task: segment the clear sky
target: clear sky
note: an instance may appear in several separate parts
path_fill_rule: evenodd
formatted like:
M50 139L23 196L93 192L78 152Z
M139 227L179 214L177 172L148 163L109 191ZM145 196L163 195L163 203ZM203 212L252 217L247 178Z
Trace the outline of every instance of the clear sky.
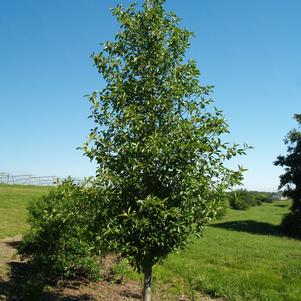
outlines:
M50 1L30 0L0 1L0 134L1 138L0 159L0 171L15 174L27 174L83 177L94 174L95 166L75 148L81 146L93 125L88 119L89 103L83 96L103 87L103 81L92 64L90 53L100 51L99 43L113 39L119 26L108 10L119 3L127 5L132 1L104 0L54 0ZM231 134L228 138L230 142L247 143L255 148L231 164L239 163L248 169L244 183L247 189L275 191L279 182L280 168L273 166L273 162L278 155L286 151L283 141L284 136L295 124L292 118L294 113L301 113L301 41L300 37L301 23L301 0L254 0L250 1L234 0L167 0L166 8L173 11L183 19L182 24L196 34L187 56L196 60L201 71L201 84L211 84L215 86L215 92L212 96L217 107L223 110L230 126Z

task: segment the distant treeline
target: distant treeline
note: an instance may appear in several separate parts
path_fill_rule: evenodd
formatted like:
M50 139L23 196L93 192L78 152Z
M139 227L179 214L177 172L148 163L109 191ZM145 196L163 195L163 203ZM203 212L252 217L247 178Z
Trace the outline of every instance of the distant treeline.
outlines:
M274 201L274 200L278 200L282 198L282 194L280 193L276 193L262 192L254 191L240 190L237 190L229 192L226 195L227 202L230 208L240 210L245 210L249 208L250 207L259 205L263 203L270 203Z

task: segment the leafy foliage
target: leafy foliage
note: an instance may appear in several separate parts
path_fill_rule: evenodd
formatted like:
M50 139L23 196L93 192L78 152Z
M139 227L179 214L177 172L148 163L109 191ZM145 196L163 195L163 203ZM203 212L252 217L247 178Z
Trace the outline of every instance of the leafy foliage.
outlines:
M260 192L254 192L254 196L258 202L263 203L269 203L273 202L273 199L274 193Z
M272 202L272 198L271 194L263 192L259 192L243 190L235 190L237 191L232 191L227 193L227 197L229 205L232 209L243 210L245 210L253 206L259 205L266 202Z
M38 273L51 279L66 277L84 276L92 279L98 276L99 268L97 257L101 250L101 245L98 238L101 231L104 227L105 222L103 213L101 213L102 219L99 218L101 210L101 205L100 197L102 197L101 190L97 190L91 186L79 185L74 184L71 180L67 180L53 190L48 194L33 202L29 206L29 219L30 229L24 237L19 249L19 253L25 258L29 258L30 262L36 267Z
M253 202L252 198L243 190L237 190L239 191L235 191L228 193L228 199L229 205L232 209L243 210L244 210L250 207Z
M141 10L137 10L135 3L126 9L119 5L112 11L122 27L114 42L103 43L103 51L93 55L94 63L106 82L105 89L94 93L89 97L92 112L91 117L97 125L91 131L89 140L84 146L85 154L98 163L97 176L98 182L108 193L110 201L104 204L105 210L110 217L104 237L110 247L120 251L138 271L144 271L163 259L170 253L186 245L192 232L198 236L206 224L215 217L225 190L235 184L239 183L242 178L242 168L236 171L230 170L223 165L224 161L238 154L244 154L245 149L235 145L231 146L221 141L221 135L228 133L228 126L221 112L213 107L209 94L212 90L212 86L200 86L199 79L200 73L194 60L185 60L186 49L190 46L191 31L179 27L180 19L172 12L166 13L163 7L164 0L146 0Z
M222 195L219 203L219 207L218 207L216 212L215 219L218 220L222 219L225 215L229 206L227 195L226 193L223 197Z
M280 176L280 182L279 189L284 188L284 192L283 195L292 198L293 202L290 213L283 218L282 224L285 230L292 236L301 237L301 131L297 129L292 129L288 134L284 141L288 145L287 150L287 156L280 155L274 163L275 165L285 167L285 173ZM299 127L301 126L301 114L295 114L294 117L297 122Z

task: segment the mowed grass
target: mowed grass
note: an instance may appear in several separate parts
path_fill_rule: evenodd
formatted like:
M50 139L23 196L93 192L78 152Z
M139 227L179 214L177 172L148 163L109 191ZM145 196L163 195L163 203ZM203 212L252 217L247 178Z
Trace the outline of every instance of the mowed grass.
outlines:
M27 186L15 185L8 185L0 184L0 239L22 233L27 227L26 221L27 215L26 207L30 200L37 198L42 195L47 193L50 189L47 187Z
M288 212L290 201L277 201L271 204L266 204L243 211L229 210L224 219L209 226L204 233L203 237L197 240L187 249L169 257L162 266L158 266L155 270L155 278L161 283L170 283L170 290L177 291L177 287L180 283L184 284L185 289L192 297L199 291L215 296L224 297L229 300L292 301L301 301L301 242L282 236L281 230L279 226L282 216Z
M290 201L277 201L270 204L266 204L243 211L229 210L222 220L214 223L207 228L200 239L195 239L191 245L186 249L170 256L165 260L163 265L156 266L154 270L154 291L156 295L162 296L161 300L176 300L174 296L183 294L189 296L191 300L197 300L198 293L205 293L214 296L223 297L227 300L244 301L301 301L301 244L299 240L290 239L282 235L279 225L284 214L289 211ZM46 193L50 188L40 187L0 185L0 238L11 236L21 233L27 228L26 221L26 206L31 199L36 198ZM124 273L129 278L141 280L141 276L130 270L123 261L116 269L116 273Z

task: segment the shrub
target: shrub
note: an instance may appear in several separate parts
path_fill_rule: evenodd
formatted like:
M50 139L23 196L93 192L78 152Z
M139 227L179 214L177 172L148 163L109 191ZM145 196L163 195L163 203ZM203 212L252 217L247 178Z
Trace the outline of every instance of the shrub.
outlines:
M232 191L227 193L227 196L229 207L233 209L241 210L245 210L252 206L255 206L260 205L265 202L270 203L273 201L271 193L263 192L252 191L242 190L235 190L237 191Z
M104 219L97 218L101 210L101 190L91 186L79 185L74 184L70 179L61 184L47 195L33 202L29 206L29 218L30 230L26 233L18 250L23 258L27 258L35 267L39 273L48 278L55 279L62 277L72 278L78 276L83 276L91 279L96 278L99 272L99 267L97 257L100 253L102 247L98 238L101 234L101 230L105 224ZM91 205L93 202L93 211Z
M252 193L245 190L237 190L228 193L228 199L229 205L232 209L241 210L245 210L252 206L260 205L261 201Z
M272 195L271 193L263 192L256 192L255 191L254 196L257 201L257 202L262 203L269 203L273 202Z
M229 202L229 206L233 209L240 210L244 210L248 208L249 207L248 203L244 201L244 200L238 192L231 192L233 193L229 193L228 198Z

